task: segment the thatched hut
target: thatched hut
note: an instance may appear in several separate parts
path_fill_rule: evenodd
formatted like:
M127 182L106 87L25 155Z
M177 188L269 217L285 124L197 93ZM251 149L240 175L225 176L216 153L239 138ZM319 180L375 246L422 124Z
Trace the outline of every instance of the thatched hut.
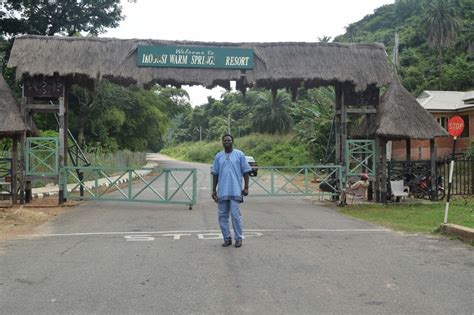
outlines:
M386 153L386 146L388 141L397 140L405 140L407 143L407 151L406 155L408 161L410 156L410 142L412 139L417 140L430 140L431 164L432 174L435 174L435 154L434 141L435 137L444 137L449 135L436 121L431 114L418 103L415 98L401 83L396 72L395 72L391 83L381 99L375 120L371 120L365 119L354 133L354 137L365 138L375 138L378 143L378 147L377 151L381 153L379 164L377 168L381 175L377 176L380 180L379 188L381 193L382 199L386 196L386 162L387 158Z
M0 179L3 185L9 185L9 191L16 191L17 185L18 155L18 144L22 136L28 129L21 116L19 105L12 92L2 75L0 75L0 139L8 138L12 139L13 146L12 150L12 154L10 158L4 158L2 163L5 167L10 169L10 176L5 176ZM17 203L17 198L16 194L11 194L13 203Z
M12 138L16 135L19 135L26 131L26 125L21 117L19 104L13 95L11 90L4 78L0 74L0 138Z

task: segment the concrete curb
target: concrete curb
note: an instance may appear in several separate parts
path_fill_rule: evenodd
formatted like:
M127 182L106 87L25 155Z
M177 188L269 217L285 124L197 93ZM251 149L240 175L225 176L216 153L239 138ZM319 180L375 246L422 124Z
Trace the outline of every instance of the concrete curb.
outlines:
M474 229L454 224L442 224L441 226L441 230L447 235L451 236L455 236L462 240L467 242L471 242L474 241Z

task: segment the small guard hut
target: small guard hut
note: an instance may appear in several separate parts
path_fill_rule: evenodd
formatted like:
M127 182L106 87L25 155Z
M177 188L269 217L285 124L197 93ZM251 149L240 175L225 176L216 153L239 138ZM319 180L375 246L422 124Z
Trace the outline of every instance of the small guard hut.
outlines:
M376 190L381 191L375 195L381 197L380 202L386 202L387 192L387 152L386 147L388 141L399 140L406 140L406 161L410 160L410 142L412 139L419 140L430 140L430 150L431 174L436 174L436 158L435 137L445 137L449 135L436 121L431 114L418 103L415 98L401 83L396 71L395 70L391 83L381 99L375 121L364 120L360 127L355 132L356 137L371 138L375 138L377 150L379 154L377 162ZM435 187L436 178L432 175L432 187Z
M30 132L32 128L27 127L27 124L23 121L19 105L10 88L1 74L0 77L0 139L4 139L7 138L12 140L11 156L5 157L1 157L0 185L2 185L2 189L10 192L13 204L17 203L17 194L11 192L16 192L18 187L18 181L21 181L23 175L17 173L21 169L19 161L19 145L21 139L25 137L27 132Z

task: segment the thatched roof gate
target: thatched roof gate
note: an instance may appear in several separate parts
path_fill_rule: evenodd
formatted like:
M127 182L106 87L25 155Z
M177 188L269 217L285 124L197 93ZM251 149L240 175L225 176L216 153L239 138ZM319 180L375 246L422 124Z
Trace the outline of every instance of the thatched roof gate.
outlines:
M135 84L147 87L154 84L189 85L202 85L210 88L218 85L229 88L231 81L237 81L237 87L243 90L252 86L269 88L275 92L277 88L286 88L295 93L296 89L302 86L309 88L327 85L336 86L336 161L344 165L344 154L345 142L348 136L347 123L347 113L371 116L384 112L376 121L380 127L380 132L396 134L403 137L407 130L396 122L386 122L386 115L398 112L396 98L404 96L395 90L388 95L387 107L379 112L379 88L387 85L392 81L388 65L387 55L383 45L379 44L303 43L299 42L279 43L230 43L100 38L22 36L15 39L8 66L16 68L17 80L28 80L36 76L50 77L54 76L62 78L65 86L63 103L59 102L64 108L62 127L67 127L67 87L72 83L92 87L96 81L105 78L113 82L125 85ZM193 68L137 67L137 49L138 45L155 46L228 48L245 48L253 50L254 64L252 69L217 69ZM419 136L426 137L425 130L417 131ZM400 122L404 122L403 114L398 113ZM62 144L64 151L66 146Z

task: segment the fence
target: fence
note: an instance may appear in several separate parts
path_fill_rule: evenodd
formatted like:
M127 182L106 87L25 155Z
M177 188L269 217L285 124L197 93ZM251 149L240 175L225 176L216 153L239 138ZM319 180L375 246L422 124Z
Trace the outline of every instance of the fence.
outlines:
M431 162L428 160L419 160L415 161L388 161L388 176L390 180L398 180L402 179L406 182L414 178L421 176L431 175ZM455 161L455 165L452 184L453 189L451 193L454 195L474 195L474 159L459 157ZM436 176L443 176L443 185L446 189L448 186L450 158L436 160Z
M453 176L452 185L452 195L474 195L474 158L457 158L455 160ZM448 187L450 160L449 158L437 161L437 174L443 176L444 182L444 187Z

